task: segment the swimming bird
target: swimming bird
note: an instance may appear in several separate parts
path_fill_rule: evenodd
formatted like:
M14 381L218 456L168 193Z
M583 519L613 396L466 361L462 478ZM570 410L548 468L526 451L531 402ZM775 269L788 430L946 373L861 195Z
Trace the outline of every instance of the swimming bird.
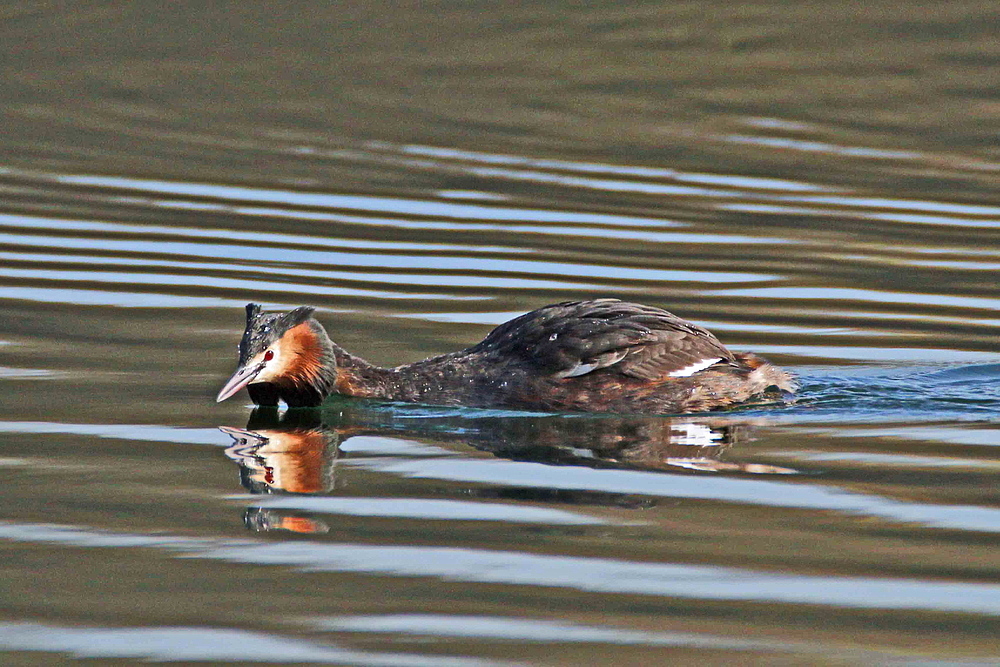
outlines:
M707 330L659 308L611 299L563 302L531 311L496 327L479 343L466 349L391 368L378 367L332 343L323 326L313 316L315 308L303 306L285 313L263 314L260 304L246 304L246 328L239 344L238 368L217 396L219 403L246 387L254 404L272 406L283 400L289 407L318 406L330 395L430 404L552 411L661 414L706 411L795 392L796 384L791 375L752 353L733 353Z

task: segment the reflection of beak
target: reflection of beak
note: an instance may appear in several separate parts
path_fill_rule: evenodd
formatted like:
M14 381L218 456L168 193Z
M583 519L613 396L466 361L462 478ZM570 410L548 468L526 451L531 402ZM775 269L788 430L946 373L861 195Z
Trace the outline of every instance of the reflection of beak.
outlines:
M255 432L247 430L232 427L218 426L218 429L235 440L251 439L258 440L261 442L266 442L266 439Z
M255 365L239 368L220 391L217 397L217 402L220 402L232 396L252 381L260 372L264 368L264 363L260 363Z
M262 446L268 444L268 438L262 435L252 431L229 427L219 426L219 430L232 438L233 442L230 446L226 448L225 453L229 458L243 465L247 464L247 460L255 457L255 452Z
M234 442L233 447L258 447L267 443L270 439L256 432L232 427L218 426L219 430L232 438Z

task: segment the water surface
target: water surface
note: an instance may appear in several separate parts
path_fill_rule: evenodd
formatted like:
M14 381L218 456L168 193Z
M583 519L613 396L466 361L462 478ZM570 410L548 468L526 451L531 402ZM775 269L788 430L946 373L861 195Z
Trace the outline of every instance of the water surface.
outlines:
M24 664L73 659L385 665L996 662L1000 619L1000 411L998 154L996 8L987 2L896 5L891 16L848 3L790 6L785 3L503 8L446 3L410 7L298 5L292 9L138 3L106 10L14 5L7 10L0 169L0 461L4 470L0 652ZM213 397L232 369L246 301L274 309L311 305L340 345L379 364L397 364L468 346L502 321L549 302L600 296L650 302L709 327L734 349L757 351L798 374L803 388L796 403L685 417L533 414L331 400L321 411L253 411L244 394L217 406Z

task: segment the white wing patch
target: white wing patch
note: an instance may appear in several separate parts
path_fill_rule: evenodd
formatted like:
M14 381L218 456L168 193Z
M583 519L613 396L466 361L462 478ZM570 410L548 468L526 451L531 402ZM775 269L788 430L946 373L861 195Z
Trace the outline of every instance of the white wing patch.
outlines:
M578 364L568 371L558 374L557 377L567 378L581 376L587 374L599 367L597 364Z
M669 377L688 377L716 363L722 359L720 356L715 358L703 359L683 368L668 374Z
M591 359L589 363L578 363L571 368L556 375L556 377L565 378L582 376L595 370L613 365L625 358L628 354L628 350L621 350L602 354Z

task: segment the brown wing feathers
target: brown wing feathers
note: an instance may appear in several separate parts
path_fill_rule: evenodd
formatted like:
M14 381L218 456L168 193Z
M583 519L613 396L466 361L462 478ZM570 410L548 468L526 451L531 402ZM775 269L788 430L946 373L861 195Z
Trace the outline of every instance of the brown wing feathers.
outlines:
M574 377L612 366L620 373L638 378L655 380L718 360L733 360L733 356L710 332L660 309L608 299L598 301L561 303L528 314L498 327L472 350L518 356L560 377Z

